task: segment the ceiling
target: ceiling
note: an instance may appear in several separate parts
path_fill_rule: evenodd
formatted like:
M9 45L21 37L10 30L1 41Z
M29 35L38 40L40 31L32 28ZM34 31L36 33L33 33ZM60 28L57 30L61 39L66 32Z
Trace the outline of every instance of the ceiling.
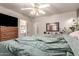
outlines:
M43 10L47 13L44 15L36 16L30 15L30 10L21 10L21 8L26 8L31 7L33 6L29 3L0 3L0 6L7 8L22 14L26 16L33 17L38 17L51 15L65 12L74 11L78 9L79 7L79 3L47 3L51 5L50 6L45 8L42 8L42 10ZM39 3L42 4L47 4L45 3Z

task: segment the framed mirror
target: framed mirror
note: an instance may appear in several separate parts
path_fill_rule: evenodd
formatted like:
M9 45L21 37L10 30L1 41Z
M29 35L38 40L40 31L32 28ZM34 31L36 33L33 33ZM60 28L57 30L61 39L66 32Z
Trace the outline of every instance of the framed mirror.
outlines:
M46 23L46 31L50 32L54 32L59 31L59 22L55 22L53 23Z

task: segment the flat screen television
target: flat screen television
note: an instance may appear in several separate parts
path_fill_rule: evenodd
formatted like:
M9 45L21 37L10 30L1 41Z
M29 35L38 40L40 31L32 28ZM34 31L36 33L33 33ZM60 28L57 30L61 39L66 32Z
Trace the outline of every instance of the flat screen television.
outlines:
M0 26L11 26L15 27L18 26L18 18L4 14L0 13Z

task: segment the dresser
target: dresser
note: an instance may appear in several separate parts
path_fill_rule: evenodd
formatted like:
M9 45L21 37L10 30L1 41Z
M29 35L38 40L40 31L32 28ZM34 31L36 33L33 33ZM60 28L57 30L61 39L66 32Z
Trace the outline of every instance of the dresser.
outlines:
M18 36L18 27L6 26L0 26L0 41L8 40L17 38Z

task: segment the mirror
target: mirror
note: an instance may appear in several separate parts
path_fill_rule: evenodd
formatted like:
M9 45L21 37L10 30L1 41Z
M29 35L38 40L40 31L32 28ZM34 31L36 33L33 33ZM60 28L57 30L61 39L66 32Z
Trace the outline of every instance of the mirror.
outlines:
M46 31L50 32L54 32L59 31L59 22L55 22L53 23L46 23Z

